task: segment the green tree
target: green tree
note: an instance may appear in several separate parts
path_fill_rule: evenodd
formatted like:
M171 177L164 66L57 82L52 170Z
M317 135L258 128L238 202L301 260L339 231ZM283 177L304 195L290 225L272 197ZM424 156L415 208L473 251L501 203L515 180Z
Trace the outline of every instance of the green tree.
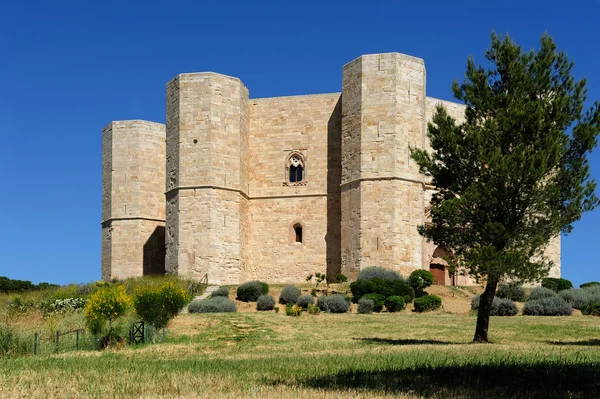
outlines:
M419 227L420 233L435 243L451 249L457 262L473 276L487 282L479 307L474 342L487 342L490 310L498 282L505 277L521 281L538 281L547 274L553 264L543 253L551 237L568 232L584 212L594 209L599 202L594 193L596 184L590 177L587 156L596 145L600 127L600 111L597 101L590 109L584 109L587 96L585 79L577 81L572 75L573 64L563 52L557 52L555 42L546 33L542 38L539 50L524 51L506 36L502 38L492 33L491 44L485 55L490 64L490 69L475 65L474 59L468 59L464 83L453 82L454 96L466 104L465 121L459 125L441 106L437 108L427 131L433 152L413 148L412 156L424 174L431 177L436 189L431 201L431 224Z

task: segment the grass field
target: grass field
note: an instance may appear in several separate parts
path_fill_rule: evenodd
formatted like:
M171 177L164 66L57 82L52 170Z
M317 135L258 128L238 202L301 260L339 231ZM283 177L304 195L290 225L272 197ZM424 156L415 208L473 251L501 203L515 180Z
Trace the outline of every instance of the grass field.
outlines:
M302 315L299 319L270 312L202 315L180 315L170 326L166 343L116 349L101 352L83 351L46 356L0 359L0 398L131 398L230 398L247 397L270 398L340 398L415 397L588 398L600 397L600 318L576 316L566 317L496 317L491 319L490 334L491 344L471 344L475 321L473 315L440 313L434 314L340 314Z

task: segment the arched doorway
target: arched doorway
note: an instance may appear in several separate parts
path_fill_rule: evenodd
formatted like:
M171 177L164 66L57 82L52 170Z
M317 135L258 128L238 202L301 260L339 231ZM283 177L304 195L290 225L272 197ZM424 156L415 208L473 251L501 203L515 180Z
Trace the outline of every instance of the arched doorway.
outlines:
M430 264L430 272L432 273L434 280L433 284L436 285L446 285L445 277L446 275L445 266L440 264Z

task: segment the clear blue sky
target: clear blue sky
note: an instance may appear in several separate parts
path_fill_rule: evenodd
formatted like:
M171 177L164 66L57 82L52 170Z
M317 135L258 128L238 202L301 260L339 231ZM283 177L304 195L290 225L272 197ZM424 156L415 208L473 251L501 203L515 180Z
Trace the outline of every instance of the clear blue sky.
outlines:
M364 53L399 52L424 58L427 69L427 95L452 100L451 81L462 77L468 55L481 62L490 41L490 30L509 34L524 48L537 47L540 37L546 30L576 63L575 76L588 78L589 98L600 100L600 1L439 1L368 1L281 1L100 1L32 1L0 0L0 130L1 134L0 175L2 179L0 245L0 274L13 278L59 283L84 282L100 278L101 208L101 128L112 120L137 119L165 122L165 83L182 72L213 71L240 77L254 97L341 91L341 66ZM595 256L600 218L600 209L584 215L572 234L563 238L562 253L563 276L577 284L591 280L600 281L599 261ZM600 179L600 148L591 157L592 175Z

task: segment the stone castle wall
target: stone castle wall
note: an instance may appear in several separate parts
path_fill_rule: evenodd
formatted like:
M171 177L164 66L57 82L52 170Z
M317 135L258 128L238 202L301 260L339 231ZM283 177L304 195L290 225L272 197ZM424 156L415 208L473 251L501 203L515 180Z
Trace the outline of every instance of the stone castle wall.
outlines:
M113 122L103 130L103 216L102 267L104 280L164 272L195 278L207 276L211 284L232 284L255 279L273 282L297 283L313 272L326 272L331 279L340 271L352 278L363 268L376 265L395 269L405 275L418 268L427 269L440 249L417 234L417 226L427 221L427 209L433 188L410 157L410 147L429 148L425 127L439 103L459 122L464 118L464 105L426 97L426 72L423 60L398 53L364 55L342 67L342 93L250 99L248 90L239 79L214 73L180 74L166 85L166 126L144 121ZM305 167L301 182L289 182L289 160L292 155L300 156ZM550 275L560 275L560 237L550 244L547 254L557 263ZM455 277L455 284L466 285L474 283L467 277ZM296 242L295 225L302 226L302 242Z
M144 274L164 274L164 239L165 217L164 179L165 149L165 126L157 123L136 120L112 122L105 127L102 134L103 159L102 166L102 276L104 280L137 276Z

